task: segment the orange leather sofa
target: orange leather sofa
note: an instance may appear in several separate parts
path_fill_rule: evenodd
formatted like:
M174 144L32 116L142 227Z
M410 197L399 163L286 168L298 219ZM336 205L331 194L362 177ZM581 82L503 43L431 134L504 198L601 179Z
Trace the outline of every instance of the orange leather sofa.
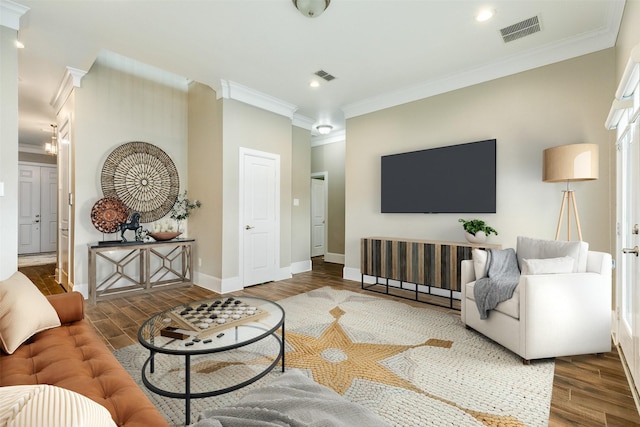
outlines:
M47 297L57 312L62 325L39 333L23 344L11 355L0 352L0 386L47 384L61 387L82 394L108 409L117 425L129 427L155 427L168 426L167 422L109 350L90 324L84 318L84 301L82 295L76 291Z

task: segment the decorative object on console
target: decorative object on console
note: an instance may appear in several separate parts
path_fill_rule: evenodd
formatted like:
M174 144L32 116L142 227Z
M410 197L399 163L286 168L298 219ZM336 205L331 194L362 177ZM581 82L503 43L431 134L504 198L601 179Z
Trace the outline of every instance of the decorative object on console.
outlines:
M96 202L92 208L90 215L92 223L97 230L103 233L115 233L118 229L119 225L127 221L128 214L128 210L124 203L116 197L104 197Z
M138 239L138 232L142 227L140 224L140 216L141 216L139 212L133 212L127 221L118 225L118 229L121 233L121 239L123 243L128 242L124 235L125 231L130 230L134 231L136 238L136 242Z
M192 201L188 199L186 190L181 194L179 194L176 198L175 202L171 209L170 217L175 220L177 224L177 231L180 232L181 221L185 220L191 215L191 211L201 207L202 205L200 201L196 199Z
M177 237L182 234L182 232L166 231L164 232L149 232L148 235L157 241L166 241L171 240Z
M469 243L483 243L489 235L493 234L498 235L498 232L493 228L487 225L486 225L485 221L477 219L468 220L462 219L458 220L463 224L463 228L465 231L465 237Z
M167 214L173 205L179 192L179 178L177 170L172 160L163 150L156 146L145 142L129 142L115 148L106 159L102 169L101 178L102 191L105 196L118 197L130 210L141 213L140 222L147 223L161 218Z
M566 182L566 190L564 190L555 238L558 241L565 208L567 212L567 240L571 240L571 205L574 213L579 241L583 239L574 191L570 187L570 183L575 181L598 180L598 160L599 154L597 144L570 144L546 149L543 153L543 182Z

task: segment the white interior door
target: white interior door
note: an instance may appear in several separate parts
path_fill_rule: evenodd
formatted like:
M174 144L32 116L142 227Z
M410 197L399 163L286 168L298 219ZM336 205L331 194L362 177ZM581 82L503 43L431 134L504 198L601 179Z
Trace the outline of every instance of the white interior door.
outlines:
M639 121L625 128L618 142L618 173L617 184L618 227L617 246L618 250L617 289L618 340L635 383L640 385L640 320L639 316L640 304L640 258L638 257L640 217L640 142Z
M28 165L19 164L19 210L18 215L19 225L18 254L40 253L40 230L41 226L40 209L40 166Z
M57 249L57 196L58 192L57 183L57 167L41 166L40 171L41 188L40 195L40 217L41 221L40 240L40 252L55 252Z
M324 176L316 176L312 177L311 182L311 253L311 257L325 255L326 217L326 197L327 193L326 184L326 180Z
M71 207L70 190L71 186L70 155L70 143L71 139L69 122L68 121L59 129L58 160L58 222L57 226L58 240L58 257L57 280L66 290L70 290L69 272L72 267L70 256L71 232L72 227L71 222Z
M241 248L242 282L244 287L275 280L277 276L277 271L279 248L279 156L250 150L242 149L240 154L241 168L240 185L242 249Z

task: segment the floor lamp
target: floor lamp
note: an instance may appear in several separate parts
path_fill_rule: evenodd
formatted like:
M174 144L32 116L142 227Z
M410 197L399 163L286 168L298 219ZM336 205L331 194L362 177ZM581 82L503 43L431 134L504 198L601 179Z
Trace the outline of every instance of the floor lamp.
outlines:
M555 237L558 241L562 224L565 208L567 212L567 240L571 240L571 209L575 217L579 241L582 240L582 235L576 200L575 193L570 187L570 183L575 181L598 180L598 144L569 144L546 149L543 153L543 182L566 182L567 187L563 192L562 203Z

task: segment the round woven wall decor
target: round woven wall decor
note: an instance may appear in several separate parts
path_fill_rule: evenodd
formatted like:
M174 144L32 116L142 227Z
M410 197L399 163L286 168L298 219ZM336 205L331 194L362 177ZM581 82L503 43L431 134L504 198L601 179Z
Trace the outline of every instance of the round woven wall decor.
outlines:
M92 208L90 215L92 223L97 230L103 233L115 233L118 229L118 225L125 223L128 217L128 210L122 201L114 197L106 197L97 201Z
M101 178L102 191L105 197L117 197L132 211L140 212L141 216L140 222L147 223L161 218L166 215L174 204L179 192L179 178L177 170L172 160L163 150L156 146L145 142L130 142L122 145L113 150L106 159L102 169Z

